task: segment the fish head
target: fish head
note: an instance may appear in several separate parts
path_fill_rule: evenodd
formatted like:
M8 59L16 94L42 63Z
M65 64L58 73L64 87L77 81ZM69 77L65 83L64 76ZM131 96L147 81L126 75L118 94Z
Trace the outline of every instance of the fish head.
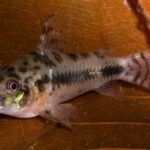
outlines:
M27 82L26 79L29 78L28 72L26 73L21 73L13 71L13 72L8 71L9 68L10 70L10 66L7 66L9 67L4 68L0 73L0 113L3 114L12 116L17 117L21 117L23 118L36 116L30 112L29 111L29 110L32 106L33 101L35 98L34 96L37 88L36 87L33 80ZM10 65L16 70L17 66Z
M0 86L0 113L13 116L20 117L18 116L22 117L24 111L23 111L31 102L30 97L31 99L31 96L29 92L30 91L29 86L22 86L21 82L18 80L14 78L8 77L10 78L6 77L8 78L3 81L1 81Z

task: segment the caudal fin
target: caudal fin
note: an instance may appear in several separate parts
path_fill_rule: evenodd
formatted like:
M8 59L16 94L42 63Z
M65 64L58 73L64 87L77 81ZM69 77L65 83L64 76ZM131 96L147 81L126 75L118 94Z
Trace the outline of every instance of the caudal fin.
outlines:
M150 88L150 51L145 51L147 52L143 52L137 53L127 58L122 61L124 66L125 70L121 77L121 79L126 81L129 82L142 86L148 88Z

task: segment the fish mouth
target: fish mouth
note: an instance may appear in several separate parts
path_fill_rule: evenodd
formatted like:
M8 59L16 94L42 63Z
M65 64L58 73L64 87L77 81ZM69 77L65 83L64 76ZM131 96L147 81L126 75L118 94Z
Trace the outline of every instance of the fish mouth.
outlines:
M2 114L14 117L21 118L31 118L36 116L36 114L35 114L31 111L26 108L28 107L24 107L27 105L22 104L24 96L24 92L22 92L20 91L17 96L9 96L1 94L0 97L0 114Z

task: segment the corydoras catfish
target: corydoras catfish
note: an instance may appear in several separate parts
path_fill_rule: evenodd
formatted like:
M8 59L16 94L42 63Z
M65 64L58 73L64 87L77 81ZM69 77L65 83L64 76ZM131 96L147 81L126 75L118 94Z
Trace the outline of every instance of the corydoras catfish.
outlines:
M53 39L52 38L53 34L57 34L55 27L51 26L51 22L52 16L49 16L44 25L44 29L42 34L40 38L40 42L38 45L37 50L32 52L13 62L9 65L3 68L0 73L0 113L20 118L29 118L37 116L42 116L49 119L54 120L63 124L69 126L69 121L73 116L73 115L76 110L72 105L66 102L73 98L92 90L94 90L105 95L113 95L111 89L107 89L108 84L110 86L111 81L118 80L122 80L142 86L149 88L150 84L149 80L150 78L150 52L142 52L135 54L131 56L120 58L115 58L108 56L103 55L100 50L98 51L92 52L70 53L61 51L57 49L51 45Z

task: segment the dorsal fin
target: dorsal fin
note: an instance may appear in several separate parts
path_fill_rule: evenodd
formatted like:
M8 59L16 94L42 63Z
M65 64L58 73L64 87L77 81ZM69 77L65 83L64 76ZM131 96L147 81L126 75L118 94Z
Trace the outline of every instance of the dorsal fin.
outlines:
M55 17L56 14L52 14L48 16L45 21L43 26L43 30L41 35L40 37L40 41L38 45L38 50L41 52L45 52L47 50L60 50L62 46L60 48L60 43L63 43L62 36L63 35L61 29L60 30L58 26L56 26Z

